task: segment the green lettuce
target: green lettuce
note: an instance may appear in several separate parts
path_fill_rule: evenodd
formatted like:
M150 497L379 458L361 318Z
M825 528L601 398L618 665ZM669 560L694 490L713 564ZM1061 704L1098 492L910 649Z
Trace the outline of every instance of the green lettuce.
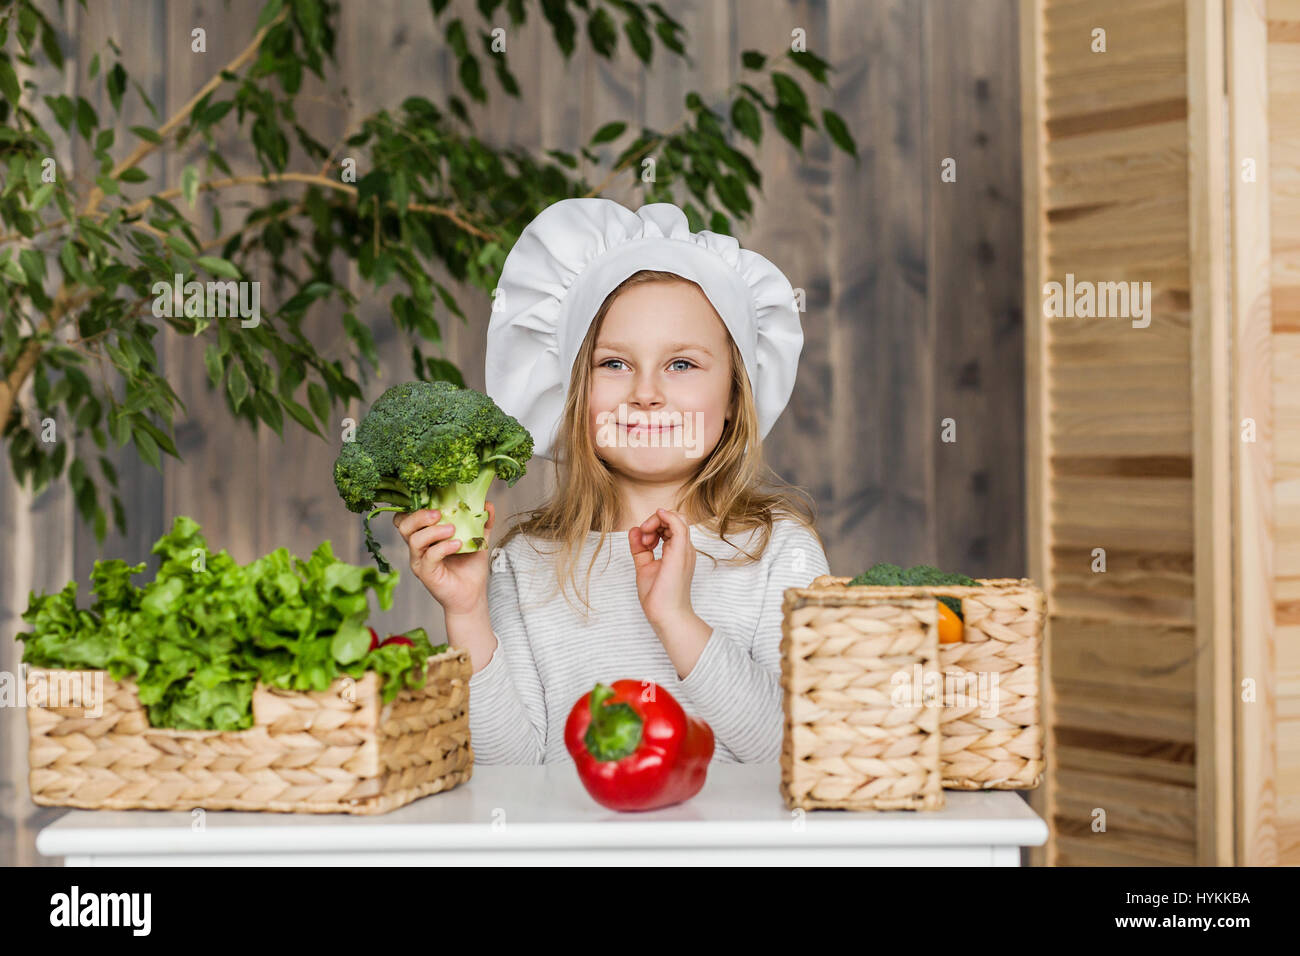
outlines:
M380 673L383 703L391 702L402 688L424 686L427 658L447 649L446 643L434 648L422 627L406 633L414 645L393 644L370 651L369 596L373 591L382 610L391 608L399 574L341 562L325 540L305 562L282 548L242 566L225 551L211 553L197 523L187 516L177 516L170 531L154 544L151 553L161 556L155 579L137 587L130 578L145 571L146 564L129 565L119 559L95 561L91 576L94 599L90 610L77 608L77 581L71 581L57 594L31 594L23 619L32 629L16 635L24 644L23 661L33 666L63 669L104 669L116 680L135 679L151 726L179 729L242 730L252 726L252 695L257 682L293 691L325 690L341 675L360 679L368 669Z

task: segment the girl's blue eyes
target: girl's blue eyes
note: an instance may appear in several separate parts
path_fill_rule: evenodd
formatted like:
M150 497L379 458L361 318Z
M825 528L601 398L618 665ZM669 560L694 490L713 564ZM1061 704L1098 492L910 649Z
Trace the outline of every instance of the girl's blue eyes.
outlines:
M616 362L624 364L622 359L611 358L599 364L598 367L604 368L608 366L610 362ZM680 362L685 363L693 368L697 366L691 360L683 359L674 359L669 365Z

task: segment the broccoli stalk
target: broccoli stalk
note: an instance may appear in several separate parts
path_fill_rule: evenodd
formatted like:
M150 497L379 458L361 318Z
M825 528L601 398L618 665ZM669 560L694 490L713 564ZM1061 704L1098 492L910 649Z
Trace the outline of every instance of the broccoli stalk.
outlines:
M390 570L370 527L370 519L382 512L410 513L417 510L432 509L439 511L438 524L452 523L454 531L448 540L459 539L463 546L455 553L466 553L479 550L486 541L484 533L488 517L486 502L488 489L496 475L495 465L483 468L475 480L465 483L459 482L435 490L430 494L418 494L413 498L396 487L381 489L386 495L398 501L390 505L377 507L367 514L364 520L367 547L382 571Z
M370 519L384 511L407 513L428 508L440 511L439 523L452 523L453 537L463 542L457 554L477 551L486 544L487 492L494 478L499 476L511 486L523 475L533 447L532 437L516 419L503 413L486 395L445 382L411 382L392 387L376 401L357 429L356 440L345 444L334 466L335 484L349 510L363 514L367 548L383 571L391 570L370 527Z

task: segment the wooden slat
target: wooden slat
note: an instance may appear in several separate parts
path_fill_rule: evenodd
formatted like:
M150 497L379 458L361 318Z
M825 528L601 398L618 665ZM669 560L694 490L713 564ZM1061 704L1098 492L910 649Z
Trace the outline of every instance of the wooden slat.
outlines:
M1113 734L1132 734L1137 727L1147 736L1155 739L1194 744L1195 738L1194 696L1190 694L1162 693L1153 688L1136 700L1130 692L1079 681L1056 680L1053 688L1057 695L1057 721L1060 726Z
M1118 735L1081 732L1061 727L1058 731L1057 766L1093 773L1152 780L1194 788L1195 780L1194 746L1140 738L1126 738Z
M1116 624L1142 623L1148 626L1190 626L1194 620L1194 600L1168 596L1117 595L1113 594L1099 595L1088 589L1073 589L1062 583L1054 597L1054 607L1062 616L1085 617ZM1170 532L1147 534L1146 546L1165 549L1174 554L1186 554L1186 534L1181 539ZM1058 537L1063 543L1097 541L1098 533L1094 530L1071 526L1053 525ZM1107 540L1130 544L1141 536L1107 531Z
M936 551L941 566L972 568L971 575L988 576L1023 566L1024 477L1021 469L989 469L990 457L1019 462L1024 460L1024 441L1020 429L982 428L977 441L961 437L977 402L985 421L1009 420L1021 414L1023 384L1018 373L1023 300L1018 270L1003 268L1022 259L1020 209L984 186L1013 175L1010 155L1003 150L969 149L968 143L1015 142L1019 136L1020 114L1002 107L1017 86L1018 64L1001 49L999 39L1014 30L1014 8L1009 4L972 4L963 0L943 0L922 4L927 53L928 150L933 157L958 157L956 189L935 181L928 198L929 288L925 325L934 330L934 368L952 370L934 377L934 406L938 418L952 416L958 423L958 441L937 446L935 483ZM967 231L949 228L953 222L980 222L977 243ZM972 267L976 271L979 295L971 296Z
M1194 688L1194 643L1189 629L1138 624L1127 625L1084 619L1069 619L1058 616L1054 623L1055 657L1062 672L1087 675L1089 681L1141 693L1152 686L1191 693Z
M1074 14L1065 14L1049 9L1044 32L1044 42L1049 60L1057 62L1079 45L1075 42L1081 38L1082 49L1090 52L1092 47L1092 30L1099 27L1106 29L1107 51L1137 46L1157 35L1164 37L1181 35L1185 18L1183 4L1177 0L1158 0L1153 3L1132 3L1120 5L1108 10L1093 8ZM1101 58L1109 53L1090 54Z
M934 353L939 335L958 335L957 317L941 332L930 324L930 277L939 271L929 263L927 196L932 198L941 158L951 154L936 142L928 153L926 72L934 57L927 52L926 5L889 0L877 4L830 4L829 38L832 62L846 64L833 100L836 111L861 118L859 144L869 144L859 165L838 156L830 209L856 209L854 216L830 216L836 254L830 268L833 315L856 315L853 321L835 321L827 359L829 376L828 406L846 413L831 415L830 447L859 450L855 455L833 455L829 477L835 509L832 534L852 567L864 568L877 561L907 564L954 560L937 554L938 516L921 502L933 501L944 449L938 441L937 379L948 371L938 369ZM768 17L746 16L740 23L741 48L769 49L782 32L788 46L788 27L778 30L765 21L785 23L788 15L768 6ZM791 243L805 242L814 254L819 240L807 233L809 223L774 211ZM861 409L890 407L889 416L860 415ZM965 259L969 284L977 281L973 257ZM775 157L786 156L787 147L774 137ZM813 377L821 372L819 353L814 353ZM916 169L933 169L934 175L912 175ZM854 358L852 372L840 364ZM791 208L797 202L792 194L784 207ZM965 163L970 147L958 154ZM882 253L894 264L883 267Z
M1085 772L1063 767L1058 769L1059 813L1067 813L1076 808L1085 817L1090 808L1099 807L1106 810L1109 828L1134 831L1194 843L1196 836L1196 812L1197 790L1195 786L1182 786L1137 778Z
M1107 198L1105 187L1108 182L1129 176L1142 175L1162 175L1169 177L1186 175L1186 144L1173 144L1162 150L1149 150L1137 153L1058 161L1046 166L1047 181L1054 185L1091 184L1097 187L1096 199ZM1177 183L1166 181L1157 192L1177 190Z
M1183 52L1166 52L1162 54L1145 57L1138 55L1130 57L1117 57L1102 63L1089 63L1069 69L1050 72L1048 81L1050 89L1057 90L1073 84L1089 83L1103 77L1115 82L1121 76L1136 84L1142 84L1183 71L1187 68Z
M1143 104L1165 101L1185 96L1185 77L1179 74L1156 79L1139 87L1127 82L1111 85L1098 81L1090 83L1085 88L1057 86L1047 98L1047 108L1053 116L1063 117L1076 115L1101 113L1109 110L1124 109Z
M1193 416L1195 451L1195 505L1197 645L1205 650L1197 658L1197 861L1203 865L1231 865L1234 861L1233 707L1238 696L1233 682L1232 567L1230 550L1222 545L1230 540L1232 524L1231 452L1239 430L1221 414L1229 406L1231 378L1228 363L1231 342L1226 281L1228 243L1223 186L1227 179L1224 144L1226 125L1224 99L1223 0L1206 0L1188 7L1189 220L1192 291Z
M1051 528L1045 516L1050 493L1046 462L1052 454L1045 383L1049 382L1048 338L1042 316L1042 288L1047 275L1046 248L1043 236L1044 183L1042 169L1045 162L1042 46L1043 10L1040 0L1021 0L1018 5L1023 195L1025 312L1026 537L1029 576L1038 583L1050 603L1054 589L1051 555ZM1041 671L1044 754L1048 768L1055 767L1055 729L1058 723L1054 689L1050 678L1054 664L1052 653L1053 626L1051 604L1045 621ZM1029 794L1030 806L1050 824L1046 845L1029 849L1028 857L1033 865L1054 865L1057 861L1057 839L1051 824L1055 817L1055 776L1049 769L1044 786Z
M1265 664L1275 663L1275 680L1266 689L1277 725L1256 738L1250 756L1258 758L1249 780L1267 787L1270 755L1275 762L1276 785L1253 802L1252 829L1245 835L1262 843L1272 825L1276 844L1259 852L1260 861L1291 865L1300 863L1300 763L1296 741L1300 740L1294 660L1300 647L1300 551L1294 544L1300 532L1293 505L1300 492L1300 296L1300 142L1300 4L1292 0L1267 0L1267 76L1253 90L1251 118L1256 118L1260 92L1267 89L1267 186L1255 194L1251 211L1259 211L1262 197L1268 197L1263 229L1252 237L1249 288L1272 303L1271 372L1263 380L1271 382L1274 497L1273 552L1273 615L1257 604L1252 609L1272 626L1252 635L1251 656ZM1269 716L1258 707L1249 716L1248 732ZM1250 39L1259 46L1259 16L1252 18ZM1268 250L1260 250L1260 235L1269 237ZM1261 290L1262 265L1267 271L1266 288ZM1266 139L1256 122L1256 139ZM1273 754L1263 749L1275 740Z
M1058 30L1067 26L1091 27L1112 22L1112 18L1123 17L1129 14L1157 15L1172 6L1181 5L1180 0L1048 0L1045 5L1044 18L1045 30Z
M1106 52L1094 52L1092 48L1091 29L1069 26L1048 30L1045 36L1046 60L1049 65L1048 76L1058 76L1088 70L1104 71L1108 66L1138 63L1149 64L1154 59L1176 59L1184 56L1185 40L1183 33L1185 18L1181 4L1127 15L1108 23L1095 22L1096 26L1106 29Z
M1187 125L1185 120L1173 120L1113 131L1104 131L1046 141L1046 154L1049 167L1055 163L1139 154L1170 149L1186 143Z
M1056 475L1053 482L1055 496L1052 515L1063 522L1085 523L1091 518L1101 530L1115 527L1138 526L1156 531L1176 531L1187 526L1186 514L1192 503L1192 482L1179 479L1156 479L1078 478ZM1116 410L1112 421L1118 423L1125 420L1124 415ZM1060 427L1065 428L1080 418L1061 420Z
M1269 60L1262 6L1251 2L1232 2L1225 22L1230 129L1232 260L1234 387L1232 395L1233 422L1253 417L1258 428L1255 444L1238 443L1234 463L1234 592L1237 596L1234 629L1238 644L1235 664L1239 676L1254 680L1256 700L1235 706L1237 757L1235 767L1240 802L1237 815L1236 862L1242 865L1276 864L1274 708L1272 581L1274 532L1272 526L1272 419L1269 281L1269 233L1270 148L1267 118ZM1255 161L1256 183L1241 182L1242 161L1248 156Z
M1195 864L1195 846L1187 842L1161 839L1145 834L1118 830L1103 834L1089 834L1085 836L1064 835L1059 838L1059 866L1191 866Z
M1047 190L1046 208L1050 211L1081 206L1092 203L1132 203L1151 199L1169 189L1169 172L1131 174L1104 180L1062 182L1054 177Z
M1088 249L1050 250L1048 259L1049 269L1045 278L1064 283L1066 272L1072 272L1079 278L1104 272L1105 281L1149 281L1166 286L1187 285L1186 243L1166 242L1131 244L1118 237L1112 244ZM1043 300L1043 292L1037 290L1036 299L1040 304Z
M1053 222L1052 239L1053 248L1057 250L1100 245L1115 236L1117 230L1123 229L1126 241L1131 243L1154 242L1171 239L1178 234L1179 223L1185 223L1188 209L1186 194L1148 196L1125 204L1117 202L1069 217L1049 215L1049 222Z

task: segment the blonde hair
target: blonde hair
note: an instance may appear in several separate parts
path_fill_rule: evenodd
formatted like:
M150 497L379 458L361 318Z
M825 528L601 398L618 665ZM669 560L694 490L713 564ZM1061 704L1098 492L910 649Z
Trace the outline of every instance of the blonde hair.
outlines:
M568 576L577 594L576 563L589 531L612 532L621 510L618 482L606 463L597 456L588 424L588 397L595 344L604 321L616 297L633 286L659 282L687 283L699 289L698 284L668 271L642 270L628 277L608 295L600 307L575 358L555 452L556 494L503 534L501 547L518 534L560 543L556 588ZM775 517L791 517L816 535L814 503L804 490L783 482L764 464L755 403L743 359L729 334L732 380L729 403L734 412L711 453L704 457L672 508L727 540L727 534L762 529L754 555L736 546L739 554L726 563L757 562L769 543ZM604 541L603 533L587 569L588 595L591 571ZM764 491L762 484L772 484L773 490ZM582 604L591 609L585 595Z

